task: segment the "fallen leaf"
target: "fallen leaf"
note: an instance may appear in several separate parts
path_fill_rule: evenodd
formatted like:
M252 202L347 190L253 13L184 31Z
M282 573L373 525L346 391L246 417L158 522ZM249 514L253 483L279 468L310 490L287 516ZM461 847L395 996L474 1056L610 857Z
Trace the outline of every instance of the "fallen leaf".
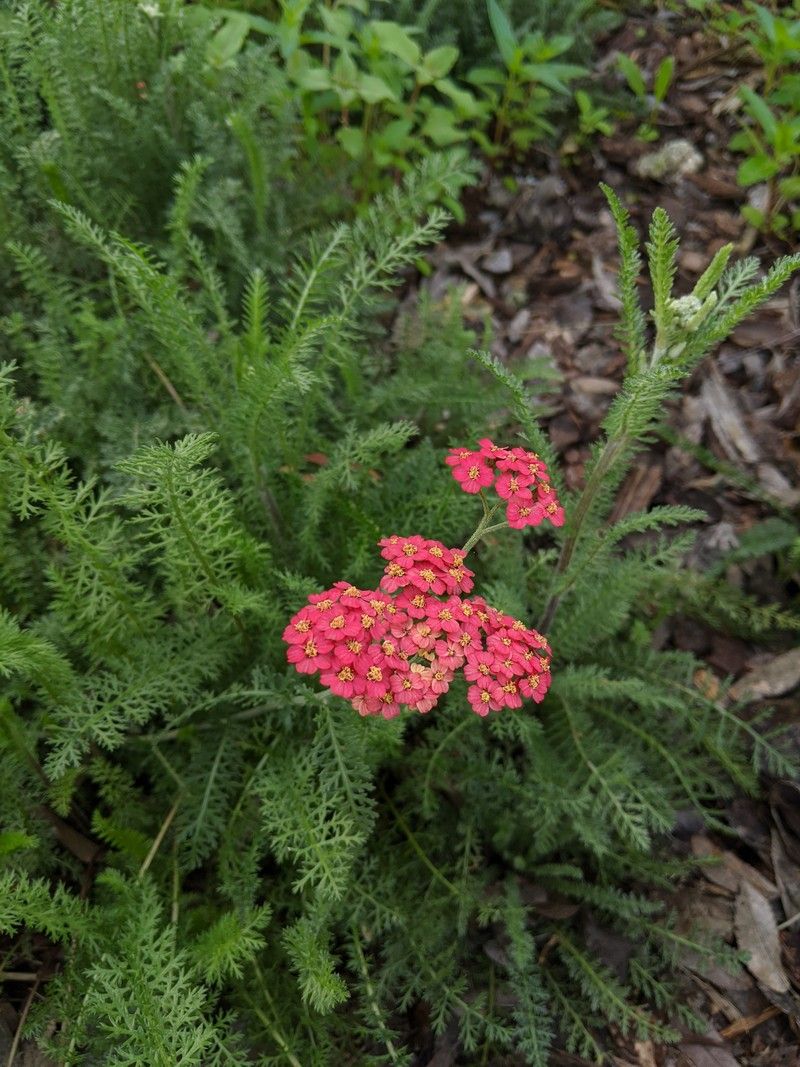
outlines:
M739 948L750 954L746 965L748 969L760 983L777 993L786 993L791 987L782 965L779 935L775 918L771 906L765 897L746 881L742 881L736 901L734 924Z
M735 893L743 881L748 882L759 893L767 899L776 899L779 895L778 887L751 865L740 859L735 853L719 848L705 835L695 834L691 840L693 854L699 858L712 858L718 860L717 864L707 864L701 869L707 879Z
M679 1046L687 1064L693 1067L740 1067L739 1061L735 1058L728 1045L724 1043L717 1031L711 1026L702 1038L689 1039Z
M771 841L771 857L776 880L785 915L788 920L800 912L800 870L788 855L779 831L773 827Z
M788 692L800 684L800 648L795 648L754 669L732 686L730 690L730 697L735 701L751 701L778 696Z

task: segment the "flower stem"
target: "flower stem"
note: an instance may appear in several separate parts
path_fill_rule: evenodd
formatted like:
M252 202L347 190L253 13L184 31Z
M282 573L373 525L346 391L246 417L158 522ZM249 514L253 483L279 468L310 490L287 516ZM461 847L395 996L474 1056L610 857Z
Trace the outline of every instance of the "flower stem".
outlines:
M585 521L590 511L595 498L604 480L627 443L627 438L623 435L607 442L578 500L572 520L569 534L564 542L554 575L556 581L567 571L572 559ZM541 632L546 632L552 622L564 590L550 597L544 613L537 627Z
M484 507L484 514L478 526L461 549L463 554L467 555L474 545L487 534L498 529L505 528L509 524L505 521L491 525L491 520L500 506L499 503L490 508L482 492L481 497Z

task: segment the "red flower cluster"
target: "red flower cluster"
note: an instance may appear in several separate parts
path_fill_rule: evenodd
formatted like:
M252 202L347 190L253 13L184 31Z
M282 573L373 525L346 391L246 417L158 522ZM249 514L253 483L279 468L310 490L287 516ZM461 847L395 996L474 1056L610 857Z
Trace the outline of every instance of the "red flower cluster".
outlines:
M300 673L319 673L322 685L350 701L360 714L393 718L405 706L426 714L449 688L456 671L462 667L469 683L468 698L473 709L482 716L505 707L520 707L523 695L541 702L550 685L550 650L544 638L520 622L487 605L483 599L462 597L473 588L473 574L464 564L463 554L434 540L394 535L379 542L387 563L379 590L362 590L341 581L328 591L310 596L309 603L294 616L284 632L288 659Z
M506 516L509 526L516 529L538 525L547 518L554 526L563 526L564 512L553 489L547 479L547 467L537 454L518 447L506 448L496 445L487 438L479 440L479 449L452 448L446 462L452 469L453 476L465 492L475 494L493 484L499 496L506 501Z

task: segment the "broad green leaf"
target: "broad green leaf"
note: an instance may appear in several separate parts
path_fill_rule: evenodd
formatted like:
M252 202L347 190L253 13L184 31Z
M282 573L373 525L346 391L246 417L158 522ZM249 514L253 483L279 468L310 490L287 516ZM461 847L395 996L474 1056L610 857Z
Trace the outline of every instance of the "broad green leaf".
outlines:
M329 90L332 86L331 76L328 69L321 67L312 67L298 73L295 77L296 83L303 89L311 92Z
M433 49L424 55L418 72L418 79L421 84L430 84L443 77L449 72L457 60L459 53L457 47L446 45Z
M567 82L587 73L586 68L577 65L562 63L549 63L540 63L524 64L521 69L528 79L546 86L557 92L566 93L570 92Z
M779 182L778 187L781 195L790 200L795 200L800 198L800 175L795 175L783 179Z
M759 154L746 159L739 167L737 173L737 180L740 185L748 186L771 179L778 172L778 165L774 160L764 154Z
M436 89L451 100L459 114L467 118L476 118L487 110L485 105L477 99L473 94L457 85L450 78L441 78L434 83Z
M504 72L498 68L477 67L470 70L465 79L475 85L491 85L495 86L504 84L506 80L506 76Z
M365 141L363 130L359 127L340 127L337 131L336 136L337 140L347 155L354 159L358 159L363 157L365 149Z
M416 68L419 64L421 53L419 47L402 26L397 23L389 21L374 21L370 25L382 48L387 52L398 57L412 67Z
M506 13L496 0L487 0L487 9L490 25L501 56L507 67L511 67L514 62L518 44L515 33Z
M218 69L227 65L236 57L241 50L250 29L249 19L244 14L237 12L228 12L222 26L209 40L206 47L206 58L209 64Z
M384 80L376 76L367 74L362 74L358 81L358 92L360 97L367 103L372 104L387 100L396 100L397 96L387 84Z
M741 208L741 213L743 217L749 224L757 229L761 229L765 222L765 214L751 205L743 205Z
M320 4L317 9L320 17L323 23L330 34L342 39L346 39L351 35L353 27L353 17L348 11L340 9L329 9Z
M739 90L740 98L744 101L747 111L756 119L766 135L770 140L774 140L777 128L777 121L768 104L751 89L747 86L741 86Z
M659 65L654 76L653 90L655 98L659 103L663 102L666 96L673 79L675 64L674 57L670 55L664 58Z
M400 151L406 146L412 127L411 121L406 119L397 119L387 124L380 132L379 137L381 144L389 148L393 151Z
M618 53L617 58L617 64L621 72L624 76L632 92L639 98L646 96L647 92L646 86L642 72L636 62L624 53Z
M467 134L457 127L453 111L448 108L433 106L430 111L420 131L421 135L427 137L437 145L443 147L465 139Z

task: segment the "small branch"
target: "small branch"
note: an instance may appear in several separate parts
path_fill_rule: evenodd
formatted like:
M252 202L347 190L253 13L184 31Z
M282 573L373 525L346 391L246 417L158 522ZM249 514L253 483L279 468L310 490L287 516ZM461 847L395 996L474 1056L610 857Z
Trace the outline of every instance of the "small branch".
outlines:
M180 798L177 798L168 812L150 849L142 864L138 873L138 878L142 878L149 868L159 849L170 826L177 812L179 804Z
M40 982L39 976L37 975L33 984L27 995L19 1020L15 1035L6 1060L6 1067L13 1067L25 1024L35 995L38 989Z

